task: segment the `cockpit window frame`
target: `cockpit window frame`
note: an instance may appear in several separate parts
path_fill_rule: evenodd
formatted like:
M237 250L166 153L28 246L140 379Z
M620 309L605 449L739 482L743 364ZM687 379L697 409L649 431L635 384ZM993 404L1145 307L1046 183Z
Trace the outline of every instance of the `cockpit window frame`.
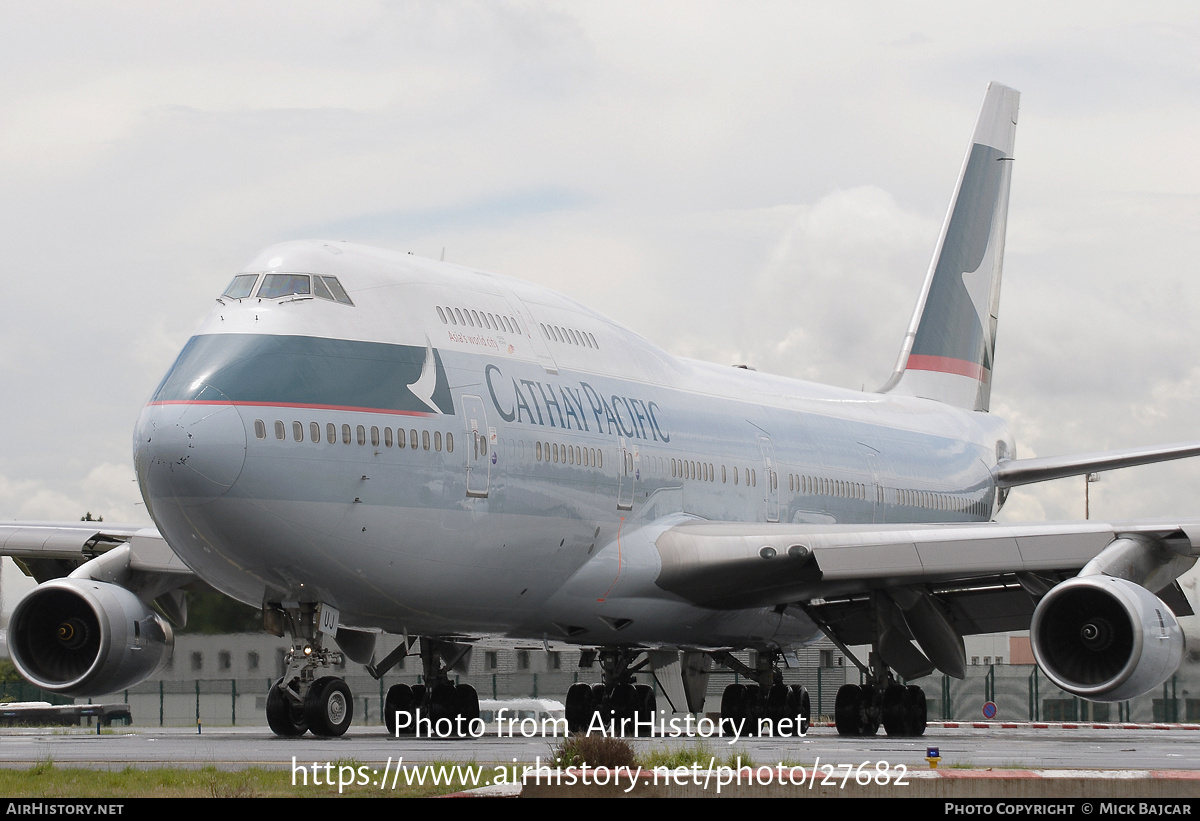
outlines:
M311 277L307 274L295 273L277 273L266 273L258 287L257 296L261 299L278 299L286 297L312 297ZM299 290L302 285L303 290Z
M235 275L233 279L221 295L232 299L243 299L248 297L253 293L259 277L258 273L245 273Z
M332 294L333 301L350 306L355 306L353 302L337 277L328 275L318 275L314 278L321 281L323 285L327 287Z

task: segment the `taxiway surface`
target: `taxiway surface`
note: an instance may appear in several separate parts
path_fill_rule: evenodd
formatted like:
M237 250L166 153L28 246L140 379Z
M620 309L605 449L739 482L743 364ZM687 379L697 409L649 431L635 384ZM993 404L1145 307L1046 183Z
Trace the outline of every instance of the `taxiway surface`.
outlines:
M202 734L187 728L115 728L98 736L93 729L0 729L0 766L21 767L51 760L57 765L112 768L169 766L284 767L350 759L369 764L402 761L415 764L437 761L471 761L482 764L547 762L558 739L550 736L523 737L437 738L390 737L382 728L354 727L343 738L275 738L266 727L204 728ZM925 758L928 747L938 747L942 767L977 768L1151 769L1200 770L1200 727L1159 729L1028 727L1002 728L944 727L934 725L920 738L844 738L826 726L813 728L806 737L791 739L743 738L731 744L729 738L631 738L636 749L692 747L699 744L720 763L732 754L746 756L757 765L775 764L902 765L909 769L929 769Z

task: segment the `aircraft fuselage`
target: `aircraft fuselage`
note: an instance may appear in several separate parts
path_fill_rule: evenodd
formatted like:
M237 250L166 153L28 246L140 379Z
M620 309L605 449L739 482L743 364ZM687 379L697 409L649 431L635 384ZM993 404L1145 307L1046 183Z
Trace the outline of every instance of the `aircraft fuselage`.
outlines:
M219 589L245 602L322 601L340 608L343 624L420 635L501 634L590 644L647 643L700 647L790 644L813 638L818 630L798 609L709 611L656 588L655 528L688 520L830 524L988 521L999 507L990 469L1014 448L1002 420L926 400L849 391L676 358L609 320L555 293L522 282L414 257L335 243L306 242L274 246L245 268L260 290L255 296L221 297L144 409L135 432L135 463L148 509L173 550ZM298 292L263 298L266 274L336 277L350 297L343 301Z

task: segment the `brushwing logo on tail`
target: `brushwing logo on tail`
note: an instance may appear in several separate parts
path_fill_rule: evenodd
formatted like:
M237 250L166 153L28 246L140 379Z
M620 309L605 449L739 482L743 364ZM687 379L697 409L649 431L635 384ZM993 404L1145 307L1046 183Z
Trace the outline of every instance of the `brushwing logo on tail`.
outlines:
M973 136L918 304L891 378L881 391L925 398L976 411L988 411L1008 204L1019 99L1018 92L995 83L990 84Z
M991 334L986 331L992 272L984 263L987 259L1007 169L1002 161L1008 159L1000 149L975 143L964 175L956 207L952 215L908 363L908 368L956 373L983 381L989 381L992 365Z

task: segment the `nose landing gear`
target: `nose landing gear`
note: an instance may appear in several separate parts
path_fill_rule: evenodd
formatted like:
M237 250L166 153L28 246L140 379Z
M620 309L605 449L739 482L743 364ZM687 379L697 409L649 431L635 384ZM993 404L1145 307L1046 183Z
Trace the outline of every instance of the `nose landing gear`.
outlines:
M334 676L318 676L318 671L342 664L342 654L324 648L322 644L323 634L316 628L318 607L314 604L301 604L296 606L266 611L277 628L290 630L294 645L285 657L286 673L269 689L266 706L268 725L278 737L295 738L309 732L318 737L338 737L343 735L352 723L354 702L350 689L342 678Z

